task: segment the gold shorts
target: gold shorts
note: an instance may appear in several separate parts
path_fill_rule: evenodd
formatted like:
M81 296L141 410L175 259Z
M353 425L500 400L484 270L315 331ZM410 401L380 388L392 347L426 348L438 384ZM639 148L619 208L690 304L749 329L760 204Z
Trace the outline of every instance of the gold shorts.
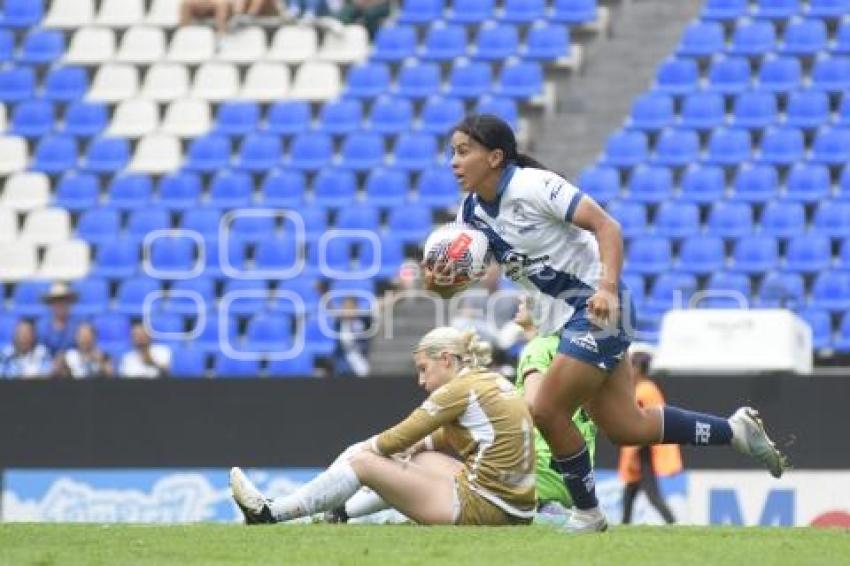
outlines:
M509 514L499 507L481 496L470 488L466 481L456 477L455 483L458 509L456 514L455 525L479 525L500 526L527 525L532 522L532 518L523 518Z

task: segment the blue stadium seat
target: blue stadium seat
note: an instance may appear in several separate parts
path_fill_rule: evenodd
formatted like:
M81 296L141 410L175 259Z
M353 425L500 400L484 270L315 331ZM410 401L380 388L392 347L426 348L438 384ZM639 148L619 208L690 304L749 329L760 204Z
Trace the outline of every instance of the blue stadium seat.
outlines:
M12 343L13 339L14 339L15 329L19 321L19 317L13 314L0 312L0 344L6 345Z
M354 173L350 171L333 168L328 168L320 171L316 177L313 184L314 204L327 207L343 207L349 205L354 201L357 190L357 182Z
M798 88L802 81L802 68L800 60L796 57L774 56L768 56L763 59L759 69L758 78L759 89L776 93L787 93Z
M495 10L495 4L494 0L453 0L447 16L446 17L447 21L454 23L473 24L477 24L492 17Z
M832 51L835 53L845 55L850 53L850 21L842 21L839 26L836 32L832 47Z
M683 240L679 255L678 269L681 271L701 275L706 275L724 268L725 260L724 244L722 239L716 236L696 236Z
M60 66L49 69L44 79L44 97L53 101L70 102L81 98L88 92L89 86L89 81L85 69L73 66Z
M158 280L152 278L147 276L138 276L129 278L120 281L116 296L116 302L114 311L123 314L134 316L141 316L143 313L143 306L147 297L151 294L161 290L161 286Z
M441 73L438 64L431 62L421 62L415 59L408 59L401 67L398 74L396 84L396 93L400 96L416 99L423 99L433 95L439 94L441 87Z
M817 163L823 163L827 165L836 166L842 165L850 161L850 128L842 127L837 127L825 126L817 131L811 151L810 160Z
M391 80L389 68L386 64L379 62L370 62L366 62L354 65L349 70L345 80L346 88L344 95L361 98L373 98L389 91L391 87Z
M671 170L665 167L645 165L639 165L630 172L628 199L648 203L659 203L669 199L672 195L673 185L673 176Z
M749 10L748 0L707 0L702 11L702 18L709 20L731 21L748 14Z
M255 378L259 377L261 368L259 359L250 359L246 360L233 358L223 352L219 352L215 354L213 366L213 371L216 378Z
M319 119L319 130L333 135L340 135L353 133L361 128L363 117L363 106L361 101L357 99L347 98L342 98L324 104L320 110Z
M378 232L380 225L380 217L379 210L373 205L362 203L356 203L340 210L338 214L334 225L336 229L345 230L360 230L374 232Z
M779 185L779 176L777 170L772 165L745 163L739 169L734 182L734 191L732 198L738 201L753 203L763 203L773 199L778 195Z
M639 311L646 298L646 285L644 277L638 274L628 273L624 273L621 278L625 288L635 304Z
M785 20L795 15L800 12L800 7L799 0L758 0L755 4L754 11L754 15L759 18L775 20Z
M265 310L269 299L269 289L266 280L250 279L225 279L224 286L220 297L222 301L229 297L232 301L230 303L228 313L232 315L242 315L249 316Z
M253 197L253 183L249 174L231 169L221 169L211 178L209 189L209 201L208 206L223 208L238 208L251 206Z
M360 131L347 135L342 145L340 166L357 171L366 171L383 163L385 151L384 139L381 134L373 132L365 132Z
M758 160L767 163L777 165L790 165L803 159L805 150L804 136L800 129L787 127L766 128L761 143L761 152Z
M444 6L443 0L403 0L398 16L399 23L406 23L425 24L442 18Z
M4 63L11 62L14 56L15 48L15 37L12 31L7 29L0 29L0 63Z
M829 268L832 263L831 242L827 236L820 234L802 234L789 239L786 255L785 270L813 274Z
M303 172L288 169L274 168L265 176L260 186L263 206L279 208L298 208L304 203L307 183Z
M697 132L691 130L668 128L660 132L655 148L655 154L652 160L657 164L672 167L684 167L698 160L700 152L700 144Z
M281 280L274 291L270 307L270 312L280 312L292 314L296 312L296 305L293 300L288 298L288 294L292 293L302 301L308 312L316 312L320 301L317 279L302 276L300 277L292 278Z
M647 235L648 229L648 214L645 205L637 202L622 200L611 200L606 207L608 213L616 219L620 224L623 235L627 238L633 238Z
M122 138L101 137L92 139L82 163L82 168L88 171L99 173L113 173L124 169L130 160L130 145L128 140Z
M649 131L653 131L661 129L671 124L675 120L675 116L672 97L665 94L654 92L650 92L637 97L632 104L631 114L626 124L626 127Z
M210 277L214 277L219 278L229 276L235 271L244 271L246 260L246 249L244 244L236 238L225 240L218 241L218 234L216 231L215 239L209 239L205 240L205 261L204 274ZM226 244L226 249L222 249Z
M414 113L412 101L410 99L390 96L381 96L376 98L372 106L369 117L369 125L370 129L376 132L384 134L396 134L406 131L410 128L410 124L414 121Z
M420 114L421 123L420 130L426 134L445 135L450 131L452 127L461 121L464 116L465 112L463 101L459 99L438 96L427 98Z
M188 148L184 165L186 169L210 173L216 171L229 165L231 154L231 147L230 140L225 136L218 134L207 134L191 141Z
M629 245L627 257L627 271L642 274L657 274L669 270L672 260L672 254L669 239L656 237L642 236L633 239Z
M596 20L597 16L597 0L554 0L549 16L550 19L555 22L579 25L590 23Z
M846 312L842 318L839 327L838 334L833 343L836 350L845 354L850 352L850 316Z
M24 317L34 317L48 314L49 310L43 298L49 289L50 283L45 281L24 280L19 282L15 285L10 299L9 312L16 315Z
M697 306L701 308L749 308L751 304L751 298L752 291L750 279L746 274L723 271L710 274L705 290L706 297L701 300Z
M247 326L246 333L245 350L255 352L270 352L286 350L292 346L292 319L289 315L274 313L259 313L252 317Z
M697 204L672 201L666 201L661 203L656 212L654 223L656 235L672 239L678 239L698 235L700 228L700 215Z
M790 20L783 34L783 41L779 49L780 53L784 55L801 56L811 56L822 50L826 49L828 38L827 30L824 21L817 19L809 19L795 18Z
M767 235L782 238L789 238L804 232L806 223L805 216L805 212L802 203L777 201L772 201L767 203L761 215L761 233Z
M121 173L113 178L109 184L107 189L109 206L125 211L139 209L143 209L149 205L153 189L153 183L150 177L146 175L134 173Z
M235 167L253 173L264 172L280 164L283 156L283 147L280 136L264 133L252 133L245 137L236 156Z
M65 111L63 128L62 129L63 133L79 137L92 137L101 134L108 124L108 109L105 104L80 101L70 103Z
M725 121L725 103L722 95L718 93L698 91L688 95L684 99L682 106L680 126L687 128L701 130L708 130L722 125Z
M842 96L838 108L838 110L833 121L833 125L844 127L850 126L850 96Z
M21 28L28 28L37 24L43 17L43 0L5 0L2 13L0 13L0 27Z
M445 166L435 166L423 170L417 182L418 197L416 202L433 207L451 208L457 204L460 192L458 183L451 170Z
M732 269L743 273L756 274L765 273L773 270L778 265L778 248L776 240L772 236L750 235L741 238L735 243Z
M150 245L150 266L157 271L165 272L169 275L180 277L192 271L196 263L196 243L190 237L180 236L157 237Z
M197 174L186 171L176 171L178 172L169 173L160 178L158 186L159 205L171 210L184 210L198 206L201 196L201 179Z
M686 169L682 178L680 199L687 202L702 203L709 203L724 197L726 189L725 174L722 168L708 165L692 164Z
M709 57L724 50L725 46L725 40L723 26L717 22L696 20L686 26L683 32L682 37L676 52L676 56L695 57Z
M62 56L65 51L65 40L63 35L60 31L54 30L43 30L35 28L28 32L23 41L18 59L20 63L39 65L47 64L51 63Z
M850 57L837 55L835 56L825 56L817 58L811 71L811 88L822 90L832 93L840 93L850 88Z
M394 166L404 170L417 171L422 170L434 165L438 152L437 137L428 134L420 133L403 133L397 139L394 145Z
M420 56L423 60L438 61L449 61L465 55L467 50L467 38L465 26L460 25L448 24L440 19L431 25L426 33L424 43Z
M410 57L415 56L417 47L417 38L415 26L407 25L383 25L377 32L374 41L374 50L372 56L373 61L386 61L399 62Z
M295 268L298 262L298 256L297 243L294 238L278 237L268 237L258 240L254 256L255 264L255 269L263 271L287 271Z
M830 172L826 166L813 164L795 163L790 169L786 182L786 192L784 197L789 200L798 201L806 203L815 203L829 197L831 190Z
M300 216L305 227L306 235L308 241L313 241L318 240L327 229L328 224L327 219L327 210L322 206L315 204L299 208L296 212Z
M121 219L119 211L111 208L102 207L104 208L90 208L83 211L76 224L76 236L93 244L101 244L107 242L112 242L121 231Z
M125 349L129 349L130 345L130 336L131 332L130 321L126 315L111 312L93 317L92 322L98 337L98 343L101 348L107 351L113 351ZM116 364L121 360L113 360Z
M546 4L544 0L505 0L503 4L503 11L500 17L501 21L509 23L520 24L530 24L538 20L542 20L546 19Z
M163 312L159 310L153 310L147 314L147 319L151 338L154 343L158 343L165 344L172 348L179 347L184 344L184 340L187 334L183 317L174 313Z
M180 346L172 348L171 364L169 370L169 376L177 378L204 378L206 371L206 353L200 349L190 346Z
M42 137L37 143L30 168L37 171L57 174L70 169L75 169L77 164L78 145L75 138L59 134L52 134Z
M10 133L20 136L30 138L38 137L48 134L54 127L56 119L52 103L42 100L33 100L18 103L12 112L12 116Z
M345 237L335 237L322 245L314 244L307 248L307 275L318 275L334 280L337 272L347 272L351 270L351 264L361 239Z
M846 0L810 0L807 4L805 12L807 16L826 19L833 19L840 18L846 14L850 8L850 3Z
M260 118L260 108L257 103L249 101L225 101L217 109L215 123L213 127L213 133L231 136L241 136L256 131Z
M644 306L649 312L662 313L673 308L687 308L692 296L698 288L696 279L693 275L685 273L671 272L664 270L659 275L652 286L649 294L644 302Z
M501 61L519 53L519 37L517 29L514 25L498 23L489 19L480 26L474 40L474 47L471 51L476 59L490 61Z
M850 237L850 202L846 201L838 201L822 200L818 205L815 213L812 228L814 232L826 235L833 238L846 238Z
M750 62L744 57L738 56L724 56L720 55L712 59L708 72L708 82L711 90L724 94L730 95L739 94L749 89L752 83Z
M292 359L280 360L270 360L267 369L267 375L271 378L312 377L315 362L313 353L306 348Z
M405 242L421 242L428 234L432 230L433 219L430 209L425 208L415 204L406 204L392 209L389 211L387 236L391 235Z
M524 58L541 61L554 61L569 56L571 47L569 28L560 24L538 21L531 25L528 31L525 43L521 52Z
M402 242L392 237L382 236L380 240L379 248L376 250L374 246L366 245L361 245L360 250L360 269L365 270L369 269L374 262L380 261L377 277L382 278L390 278L397 275L404 260L404 251ZM380 251L380 258L375 256Z
M312 117L312 113L309 102L297 100L284 100L273 103L267 112L265 131L272 134L291 136L302 132L310 128Z
M730 45L728 51L734 55L739 55L751 57L762 56L771 51L777 42L775 29L772 23L768 21L758 20L744 20L738 22L733 33Z
M656 74L654 89L660 92L675 95L684 95L696 89L699 79L699 71L696 61L689 59L683 59L671 57L661 63Z
M92 276L72 282L72 288L77 294L77 300L71 307L73 315L84 317L89 317L103 313L108 309L110 297L108 281L105 278L93 277Z
M289 166L296 169L303 170L310 170L314 171L322 168L331 162L333 155L333 142L330 136L326 134L315 132L305 132L295 136L290 150L289 161Z
M776 97L772 92L764 90L751 90L742 93L735 97L733 107L732 124L737 127L741 127L753 130L760 130L774 123L777 119L778 114Z
M842 171L839 178L838 183L838 192L835 197L843 200L850 199L850 167L845 166Z
M306 348L317 356L328 356L333 353L336 346L336 340L333 334L328 332L329 328L332 333L335 323L322 313L317 316L312 316L306 320L305 331ZM320 322L320 316L324 323Z
M215 306L215 287L213 279L204 275L188 279L180 279L173 282L170 288L168 299L164 301L162 306L164 311L178 314L195 316L199 314L199 310L209 313ZM201 300L199 304L187 293L196 293ZM188 295L177 295L177 293L185 293Z
M826 93L819 91L800 90L790 93L787 103L785 125L805 129L813 129L829 121L830 113L829 99Z
M708 217L706 234L727 239L744 237L753 233L753 211L751 205L743 202L727 201L720 201L713 204Z
M221 352L222 348L220 342L227 341L234 347L237 345L238 329L238 319L234 316L227 316L226 322L223 324L224 328L220 328L222 325L217 312L213 309L205 318L204 324L200 331L199 335L195 342L194 346L206 352ZM224 333L219 331L224 329Z
M366 178L365 189L367 202L378 206L389 207L401 205L407 201L410 187L407 172L394 168L378 167L371 170Z
M181 220L180 227L185 230L191 230L201 234L204 239L207 243L218 239L219 235L219 225L221 217L221 212L215 208L209 207L194 207L186 210L183 215Z
M818 274L813 282L811 305L816 308L821 308L832 311L839 312L846 312L850 307L850 272L842 271L826 271Z
M617 167L630 167L635 166L647 160L648 154L648 143L646 135L641 132L624 130L615 133L609 137L606 146L603 163Z
M579 189L589 195L599 204L604 205L620 196L620 188L619 173L616 168L603 165L596 164L586 168L580 173L577 184Z
M710 136L704 161L710 164L725 166L734 166L749 159L752 148L752 143L749 131L741 128L729 128L721 127L714 130Z
M767 273L760 286L758 296L759 306L763 308L797 308L805 303L805 287L803 279L800 274L781 271L772 271Z
M492 67L488 62L480 61L474 61L464 57L456 60L449 73L447 95L467 99L480 97L490 91L493 83Z

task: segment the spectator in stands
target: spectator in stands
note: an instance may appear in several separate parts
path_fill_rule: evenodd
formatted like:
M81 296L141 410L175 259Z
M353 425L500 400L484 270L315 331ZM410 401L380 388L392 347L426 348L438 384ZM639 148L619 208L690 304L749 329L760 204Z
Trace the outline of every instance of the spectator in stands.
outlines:
M390 12L390 2L386 0L345 0L344 4L337 14L337 18L344 24L361 24L365 26L368 31L370 39L374 39L376 33L384 19L386 19Z
M660 492L657 477L674 475L682 470L681 450L677 444L657 444L649 447L623 446L620 450L619 474L625 485L623 497L623 512L622 523L628 525L631 521L634 501L642 488L650 502L658 511L667 524L675 522L675 518ZM634 369L637 404L643 408L664 406L664 398L659 388L649 377L652 349L649 345L634 343L630 349L630 358Z
M77 330L75 347L68 350L58 358L57 370L61 377L71 377L76 379L94 377L112 377L114 373L114 368L108 355L98 348L96 331L90 323L82 323Z
M47 348L50 355L55 357L74 345L74 340L81 321L71 316L71 308L77 299L77 295L66 283L58 282L51 285L50 289L43 297L43 301L48 305L52 313L51 318L43 317L38 321L36 333L39 341Z
M369 334L373 322L371 316L358 307L356 298L347 296L344 300L336 322L337 342L333 356L334 374L340 376L351 376L364 377L368 376L370 368L368 357L370 339Z
M182 0L180 11L180 25L190 25L194 20L213 17L218 35L222 36L233 26L255 17L266 15L278 15L278 4L276 0Z
M51 357L45 345L36 343L36 336L32 322L24 320L17 323L13 343L6 346L0 352L0 377L11 378L21 378L46 377L50 375L52 368Z
M143 378L154 378L166 376L170 369L172 351L168 346L160 344L153 344L147 331L141 323L135 323L131 331L134 348L122 357L119 373L122 377Z

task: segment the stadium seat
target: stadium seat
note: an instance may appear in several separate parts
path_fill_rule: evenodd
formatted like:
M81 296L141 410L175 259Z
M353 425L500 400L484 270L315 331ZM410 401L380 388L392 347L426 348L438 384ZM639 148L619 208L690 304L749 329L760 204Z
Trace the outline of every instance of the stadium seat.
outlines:
M771 271L763 278L758 295L759 306L763 308L796 308L802 306L805 300L805 287L803 279L800 274L781 271Z
M0 26L14 28L28 28L37 24L43 15L43 2L40 0L6 0L4 4L3 10L0 14Z
M431 135L420 133L403 133L397 139L394 145L394 166L404 170L415 171L420 171L434 165L438 153L437 138Z
M789 271L813 274L829 268L832 263L831 242L827 236L819 234L805 234L793 237L789 240L786 254L785 269Z
M45 27L52 28L58 28L70 30L85 26L93 22L94 18L94 0L55 0L50 3L48 12L42 23Z
M739 201L753 203L763 203L777 197L779 189L779 176L776 168L770 165L762 164L745 163L739 169L735 177L733 199Z
M835 55L837 56L826 56L817 58L811 71L811 88L826 91L830 93L839 93L850 88L850 57Z
M19 317L10 313L0 313L0 344L9 344L13 342L16 327L19 321Z
M489 92L493 83L492 68L489 63L481 61L475 61L462 57L455 60L449 73L447 95L464 99L477 98Z
M821 163L832 166L837 166L842 165L850 161L850 128L824 126L817 131L815 137L812 147L810 156L810 160L817 163Z
M151 199L153 184L150 176L135 174L129 174L123 173L113 178L108 187L109 201L110 206L123 210L129 210L142 209L148 206Z
M79 101L77 102L72 102L65 110L62 133L78 137L87 138L99 135L104 131L108 123L108 107L104 104Z
M528 31L525 43L520 52L524 58L545 62L551 61L556 62L570 56L571 52L570 35L569 28L560 24L538 21L531 25Z
M331 163L333 155L333 146L332 139L326 134L315 132L307 132L295 136L291 145L289 160L289 166L296 169L303 170L317 170Z
M776 97L772 92L764 90L750 90L735 96L731 125L752 130L760 130L774 123L777 119L778 114Z
M834 19L839 18L847 13L848 7L846 0L809 0L805 9L805 13L808 17L828 19Z
M414 113L412 101L406 98L387 96L380 96L374 100L369 117L369 128L374 131L383 134L397 134L408 130L413 121Z
M198 65L213 59L215 54L215 38L213 29L208 27L196 25L178 27L171 40L166 58L169 62Z
M197 138L190 143L186 155L185 168L193 171L206 172L212 172L228 166L230 161L231 150L231 146L227 137L215 134L207 134L207 135Z
M761 141L761 149L759 160L766 163L778 165L790 165L803 159L805 150L804 137L802 131L796 128L783 127L767 128Z
M815 278L812 289L811 307L818 308L836 312L846 312L850 307L850 272L834 271L825 271L818 274Z
M270 107L266 116L266 131L273 134L290 136L309 129L312 118L310 104L305 101L286 100L274 103Z
M731 54L749 57L760 57L773 50L776 43L776 30L772 23L768 21L758 20L742 20L737 23L734 30L728 50Z
M205 238L205 262L204 275L219 278L232 275L236 272L244 271L246 258L246 250L244 245L236 239L230 239L225 243L223 239L220 246L218 239L218 231L215 231L215 239Z
M3 258L3 262L0 266L0 281L21 281L31 279L35 277L37 268L37 251L35 246L31 244L25 244L17 241L9 243L0 244L0 254Z
M597 164L586 168L580 173L577 183L579 189L592 197L595 201L603 206L620 196L620 187L619 174L616 168Z
M511 98L499 96L484 95L477 100L476 112L493 114L503 119L516 130L519 126L519 113L517 101Z
M509 59L504 65L497 79L497 85L495 91L502 96L524 99L532 98L542 95L544 90L544 78L542 66L538 62Z
M802 204L794 202L771 201L766 204L761 216L761 233L767 235L780 238L789 238L804 232L806 223L805 218L805 212Z
M380 238L377 249L376 247L365 243L361 244L359 261L361 270L369 270L374 264L378 265L377 277L382 278L390 278L395 277L398 273L404 260L404 250L402 242L392 237L385 236Z
M697 204L672 201L667 201L660 203L654 219L655 234L666 238L677 239L698 235L700 229L699 210Z
M787 103L785 125L805 129L813 129L829 121L830 113L829 97L825 93L820 91L798 90L790 94Z
M206 373L206 353L199 348L188 346L180 346L172 348L171 362L169 370L169 376L177 378L204 378Z
M207 352L218 352L223 356L221 352L222 348L221 341L229 341L232 345L237 341L238 331L237 324L238 322L235 316L228 316L226 321L222 325L217 313L214 311L205 317L205 322L195 343L195 346ZM224 329L224 333L219 331Z
M706 234L727 239L744 237L753 233L753 210L749 203L730 201L721 201L713 204L708 217Z
M143 65L151 65L164 58L166 51L166 36L163 29L155 27L133 26L123 36L120 46L116 55L116 60L120 62Z
M7 177L3 191L0 195L0 209L4 208L20 212L37 210L48 206L50 195L50 185L48 177L41 172L17 172Z
M672 262L672 254L669 239L647 236L641 236L633 239L628 248L626 269L630 272L641 274L656 274L661 273L669 269Z
M0 102L11 103L16 103L33 98L35 93L36 83L34 72L32 68L28 67L9 67L11 68L0 69Z
M218 46L217 58L222 61L241 64L248 64L262 59L265 55L267 50L265 33L259 26L249 26L235 30L223 37Z
M322 107L319 114L319 130L334 135L341 135L350 134L360 129L363 119L363 106L361 101L357 99L343 98L326 103Z
M490 20L480 26L474 40L474 46L471 51L474 58L478 60L491 61L501 61L519 53L519 36L516 26L500 23Z
M538 20L543 20L547 17L546 10L546 3L542 0L505 0L503 6L503 10L500 16L500 20L507 23L520 24L530 24Z
M725 21L735 20L746 15L749 10L748 0L708 0L703 7L701 17L705 19Z
M403 0L398 15L398 21L402 23L418 24L422 24L441 19L444 7L443 0Z
M125 238L116 238L113 231L111 239L102 241L98 246L92 274L111 279L124 279L136 273L140 260L138 242Z
M408 200L409 184L407 172L394 168L378 167L371 170L366 178L365 189L367 201L375 205L383 207L392 207L404 204Z
M99 65L114 60L116 52L116 39L114 31L108 28L85 26L74 31L64 57L64 62L69 64L92 65Z
M87 171L99 173L112 173L125 168L129 160L129 144L126 139L119 138L99 137L93 139L82 162L82 168Z
M10 298L10 302L8 312L21 317L38 317L49 313L49 309L42 298L48 291L50 283L46 281L28 281L24 280L19 282L15 285Z
M752 143L749 131L741 128L729 128L721 127L714 130L710 136L704 161L710 164L731 167L747 160L751 155Z
M130 348L130 342L131 328L129 319L126 315L112 312L97 315L92 319L92 323L97 334L99 344L105 351L125 350Z
M439 66L435 63L429 62L420 62L414 59L410 59L403 64L398 73L396 84L396 94L415 99L423 99L439 93L441 82L441 75Z
M308 241L313 241L318 240L323 233L327 230L328 221L327 220L327 212L324 207L317 205L311 205L300 208L296 212L301 218L302 222L305 227L306 235Z
M420 57L425 60L438 61L450 61L465 55L467 50L467 38L465 26L448 24L439 19L429 27L426 33Z
M460 99L437 96L428 98L425 103L420 114L421 123L420 130L426 134L445 135L449 132L453 126L460 122L465 113L463 102Z
M322 61L308 61L298 67L293 81L289 96L295 99L317 102L327 101L336 98L340 93L342 88L339 67L333 63Z
M472 24L476 24L491 18L495 11L494 0L454 0L447 12L445 16L446 20L453 23Z
M39 245L67 241L70 237L70 228L71 222L69 212L64 209L53 207L49 208L42 208L30 211L26 216L17 241Z
M161 102L169 102L189 96L190 88L190 80L187 66L179 63L163 62L152 65L147 72L140 93L140 97Z
M436 208L452 208L457 204L459 196L459 186L457 181L450 169L444 166L435 166L423 170L417 182L417 202Z
M824 21L817 19L809 19L795 18L790 20L783 34L783 40L778 52L784 55L801 56L811 56L826 48L828 39L827 30Z
M836 350L843 353L850 353L850 317L846 312L842 317L837 336L835 339L833 344Z
M35 148L31 169L42 172L56 174L67 170L76 168L78 147L75 137L56 134L52 134L41 138Z
M723 240L715 236L696 236L683 240L679 255L678 270L699 275L706 275L724 268L725 260L725 254Z
M650 92L636 98L632 106L630 118L627 120L626 127L649 131L656 131L671 125L675 118L675 116L672 98L668 95L654 92Z
M647 235L649 225L647 209L645 205L638 202L623 200L610 200L606 207L609 214L613 216L620 224L623 235L627 238L633 238Z
M373 205L362 203L357 203L340 210L336 218L335 227L340 230L360 230L364 231L377 232L380 226L380 219L379 210Z
M157 230L166 230L171 228L170 215L165 209L153 208L151 209L140 209L133 212L129 215L127 226L126 237L134 240L140 242L150 233Z
M361 24L347 24L342 28L341 33L335 33L325 34L318 56L319 60L328 61L338 64L347 65L364 60L368 57L371 46L367 29Z
M100 188L98 178L94 175L69 171L60 178L56 187L54 202L57 205L72 211L80 212L95 207L99 201Z
M675 55L682 57L710 57L724 50L725 46L725 40L723 26L717 22L709 21L695 20L686 26L683 32L682 37Z
M221 208L234 208L247 207L252 204L253 184L250 176L246 173L230 169L221 169L211 178L209 189L209 206Z
M313 374L315 361L313 353L306 349L293 358L284 360L276 359L270 360L267 369L267 374L270 378L309 377Z
M186 335L184 319L182 316L172 313L163 312L158 310L152 310L144 315L148 325L151 339L155 343L165 344L173 348L182 346Z
M262 196L262 205L272 207L297 209L305 203L306 179L302 172L286 169L274 168L263 179L260 188Z
M257 244L262 240L275 234L276 228L276 220L274 216L266 214L255 216L249 216L243 215L233 218L232 221L227 223L229 231L229 238L244 244ZM268 212L262 209L257 209L257 212ZM250 209L244 212L251 212Z
M655 153L652 161L659 165L671 167L684 167L698 160L700 152L700 144L697 132L690 130L669 128L661 131L655 146Z
M220 299L224 302L230 296L229 314L244 315L248 316L265 310L269 297L269 291L268 286L265 280L247 279L226 279ZM232 266L237 269L240 266ZM225 307L220 305L220 309Z
M430 209L424 208L415 204L405 204L390 210L388 220L387 231L387 235L395 237L406 243L421 242L428 234L432 230L433 219Z
M596 0L554 0L548 17L555 22L579 25L593 23L597 18L597 5Z
M110 297L109 292L109 285L107 279L96 277L87 277L74 281L71 285L73 290L77 295L77 301L72 305L71 309L72 315L78 316L89 317L101 314L108 309Z
M640 132L624 130L616 133L610 136L607 142L604 157L604 164L619 167L630 167L635 166L647 160L648 152L648 144L646 135Z
M192 238L184 236L169 236L155 238L149 245L149 266L157 272L157 277L183 277L192 272L196 262L195 258L197 245Z
M357 189L357 182L354 173L350 171L332 168L326 168L319 171L313 183L314 203L325 207L345 207L354 201Z
M121 63L106 63L98 68L88 94L88 99L97 102L118 103L126 99L135 97L139 92L139 70L134 66Z
M722 95L718 93L698 91L688 95L683 100L680 125L685 128L701 130L709 130L721 126L725 121L725 103Z
M787 93L798 88L802 81L802 68L800 60L796 57L774 56L766 56L759 67L758 80L759 89L776 93Z
M201 136L211 130L211 115L210 104L203 100L189 99L179 99L168 103L160 130L164 134L176 136L182 138L192 138Z
M299 298L309 313L317 310L320 300L317 280L312 278L304 277L282 279L273 293L270 309L271 312L293 314L296 312L296 303L287 297L292 294Z
M159 181L158 187L159 205L171 210L184 210L193 208L199 204L202 190L200 177L194 173L186 171L178 171L163 176Z
M850 167L845 166L842 171L839 178L838 183L838 192L836 198L845 200L850 199Z
M24 170L27 166L28 157L26 141L22 138L14 136L0 136L0 174L6 175Z
M15 45L15 37L12 31L7 29L0 29L0 62L7 63L5 62L10 62L14 59Z
M281 142L281 138L275 135L263 133L253 133L246 136L238 150L234 165L239 169L253 173L263 172L273 168L281 163L283 155L283 146Z
M215 305L215 289L214 280L210 277L202 275L189 279L180 279L173 282L171 286L168 298L162 305L164 311L177 314L196 316L201 308L208 314Z
M752 291L750 279L746 274L722 271L710 274L704 293L707 295L694 306L701 308L727 308L731 309L742 308L750 308Z
M687 167L684 172L681 183L681 193L679 198L684 201L703 204L713 202L724 197L726 188L725 174L722 168L708 165L693 164Z
M96 19L96 23L103 26L117 28L127 28L144 19L145 9L145 4L144 0L102 0Z
M291 25L280 27L275 33L266 56L267 60L295 65L302 63L313 58L318 52L318 37L317 30L311 26L296 26Z
M244 346L245 350L253 352L278 352L287 350L292 347L292 319L289 315L274 313L261 313L253 316L248 323L246 331L246 340Z
M156 104L152 101L143 99L128 99L118 103L113 114L111 122L106 135L130 138L138 138L155 131L159 126L159 111Z
M646 287L645 278L638 274L625 273L621 278L623 284L623 293L629 295L634 302L639 311L646 298Z
M297 247L297 243L294 238L270 237L266 236L258 241L254 256L255 264L255 268L260 271L276 272L294 270L299 260L299 255Z
M755 235L741 237L735 244L733 255L733 264L731 269L750 274L757 274L769 272L776 268L778 261L778 248L775 238L769 236Z
M850 21L842 21L839 26L836 32L832 47L833 52L844 55L850 53Z
M829 197L831 190L830 174L826 166L813 164L795 163L791 168L787 177L785 199L807 203L815 203Z
M416 55L417 43L416 29L412 26L400 24L382 26L378 31L375 37L372 58L375 61L384 61L399 62Z
M76 236L94 244L103 244L113 241L121 231L121 219L119 211L112 208L103 207L99 208L93 207L83 211L78 220L76 226Z
M773 20L785 20L797 14L800 10L800 5L799 0L759 0L754 7L754 16L758 18Z
M749 89L752 83L750 62L743 56L727 56L719 55L712 59L708 72L708 84L712 91L727 95L739 94Z
M35 27L24 37L20 53L18 56L18 62L33 65L44 65L52 63L60 58L65 50L65 42L64 37L61 32L50 30L41 30Z
M216 378L257 378L260 374L260 359L238 359L230 357L225 352L219 352L215 354L213 371Z
M240 82L237 69L235 65L219 62L209 61L201 64L195 73L191 91L191 97L216 102L222 102L228 99L236 98Z
M140 173L155 174L164 174L175 170L180 166L182 159L180 141L174 136L160 133L156 133L142 137L137 145L132 159L128 167L128 171Z
M288 67L282 64L274 62L258 62L251 65L248 69L238 95L242 99L269 103L274 102L288 95L292 79Z
M646 203L659 203L670 198L672 194L673 178L671 170L665 167L643 165L639 165L631 171L629 184L628 199Z
M89 88L89 83L88 78L84 69L78 67L68 66L55 66L48 71L44 79L44 97L49 100L56 101L67 102L81 98L86 94Z
M662 272L655 280L647 297L643 304L646 310L652 313L661 313L674 308L688 308L691 298L698 288L695 276L687 273L667 272Z
M822 200L818 205L815 213L812 228L814 232L834 238L846 238L850 237L850 202L846 201L836 201Z

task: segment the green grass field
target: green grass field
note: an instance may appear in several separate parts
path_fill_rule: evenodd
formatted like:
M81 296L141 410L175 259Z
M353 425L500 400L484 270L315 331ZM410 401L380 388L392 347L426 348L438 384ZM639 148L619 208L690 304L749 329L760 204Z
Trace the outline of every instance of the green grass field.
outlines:
M151 526L123 525L7 524L0 526L0 564L64 565L131 564L350 564L497 565L591 564L631 566L637 564L692 566L698 564L795 565L850 564L850 530L829 530L762 528L620 527L600 535L568 537L551 527L506 528L316 525L246 527L235 525Z

